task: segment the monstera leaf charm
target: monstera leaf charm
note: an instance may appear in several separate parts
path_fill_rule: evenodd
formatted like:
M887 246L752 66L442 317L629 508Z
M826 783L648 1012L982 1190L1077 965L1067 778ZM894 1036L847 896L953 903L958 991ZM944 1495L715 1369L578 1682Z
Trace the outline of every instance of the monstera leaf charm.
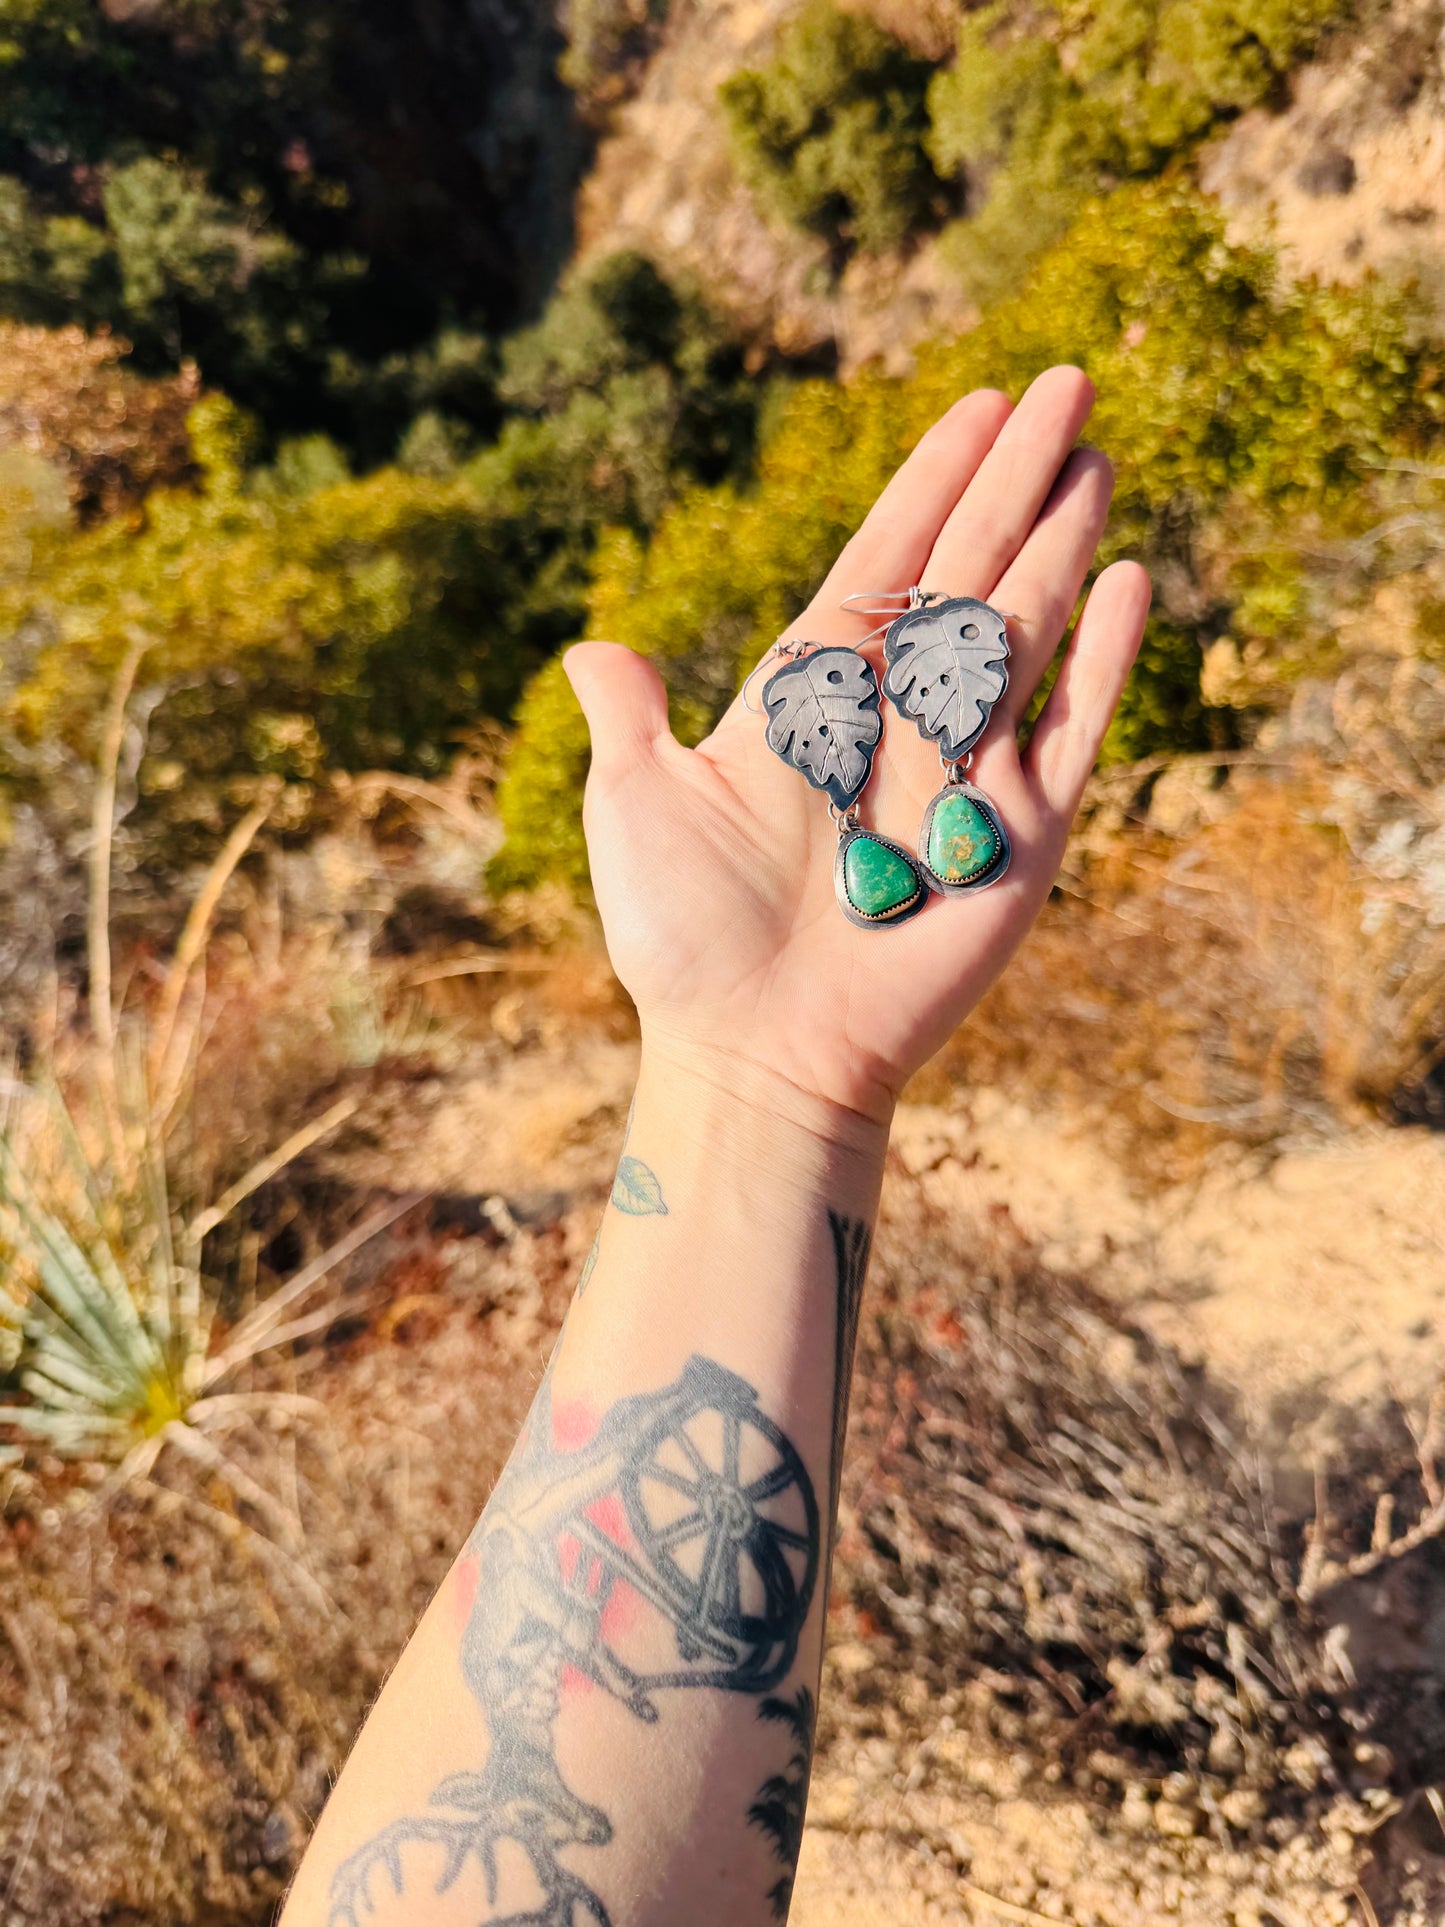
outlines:
M764 686L762 699L768 717L767 742L776 754L799 770L814 787L825 791L839 811L848 809L865 787L882 730L877 680L871 665L853 649L824 648L794 659L772 676Z
M973 598L951 598L909 610L891 625L885 637L886 666L882 688L901 713L913 720L922 735L937 742L945 762L959 762L983 734L993 707L1006 690L1008 647L1005 618L986 604Z

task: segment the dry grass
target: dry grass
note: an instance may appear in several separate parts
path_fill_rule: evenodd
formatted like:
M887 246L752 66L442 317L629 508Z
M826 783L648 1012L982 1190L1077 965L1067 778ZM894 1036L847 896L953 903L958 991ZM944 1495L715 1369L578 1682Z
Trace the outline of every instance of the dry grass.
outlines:
M1389 1111L1430 1078L1445 1035L1445 929L1431 922L1403 887L1369 876L1331 820L1332 787L1324 772L1279 781L1245 774L1221 798L1222 819L1171 841L1138 823L1079 839L1060 884L1019 958L916 1089L935 1100L960 1087L983 1086L1050 1096L1105 1135L1145 1180L1184 1176L1223 1141L1263 1145Z
M479 1240L439 1245L431 1234L395 1235L372 1255L370 1270L393 1308L381 1327L250 1381L254 1403L237 1405L225 1449L302 1529L292 1544L280 1543L272 1520L199 1464L163 1460L153 1483L116 1488L50 1463L12 1478L0 1527L0 1895L7 1924L264 1922L273 1906L365 1708L470 1526L520 1423L584 1238L581 1229L524 1238L512 1250Z

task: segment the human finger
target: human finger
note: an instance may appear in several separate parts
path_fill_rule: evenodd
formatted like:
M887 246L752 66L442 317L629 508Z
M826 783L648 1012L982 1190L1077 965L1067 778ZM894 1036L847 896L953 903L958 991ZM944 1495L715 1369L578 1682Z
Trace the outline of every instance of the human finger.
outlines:
M626 771L652 751L660 739L670 735L666 689L654 663L620 644L591 641L575 645L563 656L563 666L588 723L592 749L592 772L603 779Z
M990 601L1009 616L1009 687L995 708L994 734L1013 733L1022 719L1072 615L1106 523L1113 486L1113 467L1099 451L1085 447L1070 454L1033 528L1014 561L991 593Z
M1022 549L1093 406L1093 385L1081 369L1065 365L1049 369L1032 383L997 436L939 533L918 581L922 588L990 599L997 583Z
M858 619L840 607L844 597L860 591L890 592L909 587L917 578L946 519L973 478L1011 412L1010 399L1000 391L982 389L962 397L926 431L878 497L867 517L842 551L807 608L785 633L784 640L807 640L826 644L855 643L863 629ZM750 674L753 707L757 700L759 662ZM734 720L745 705L736 697L724 720Z
M888 482L854 536L846 544L794 631L811 638L821 624L850 640L857 635L857 618L839 609L844 597L872 592L883 594L905 590L918 580L942 528L979 471L1012 414L1012 403L1003 392L980 388L961 398L923 434L913 450Z
M1114 563L1100 575L1091 592L1026 752L1024 768L1057 820L1065 826L1072 820L1139 648L1150 604L1151 586L1146 570L1133 561Z

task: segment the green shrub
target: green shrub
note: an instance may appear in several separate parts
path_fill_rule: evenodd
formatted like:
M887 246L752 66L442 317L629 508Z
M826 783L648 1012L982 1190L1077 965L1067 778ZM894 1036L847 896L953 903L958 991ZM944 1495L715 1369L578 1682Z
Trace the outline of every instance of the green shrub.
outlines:
M560 17L568 45L559 63L559 74L590 114L597 115L627 94L648 54L652 51L668 13L669 0L567 0Z
M558 657L533 676L518 708L516 745L499 788L499 804L509 828L508 840L491 866L488 882L498 891L552 876L580 890L587 886L586 852L576 831L589 759L588 729ZM558 798L570 794L571 806L559 809Z
M921 355L917 374L895 383L871 371L844 386L815 382L795 388L760 455L756 488L687 490L643 549L634 539L606 544L598 551L589 632L629 644L660 661L688 735L695 737L733 692L744 669L802 608L843 543L916 437L965 390L987 382L1018 392L1035 374L1060 359L1080 362L1095 377L1100 397L1090 436L1112 457L1118 474L1103 560L1128 553L1150 565L1161 590L1138 666L1105 751L1109 760L1200 747L1208 739L1199 683L1202 647L1224 632L1258 642L1282 681L1328 645L1328 582L1312 594L1297 583L1286 636L1281 620L1281 573L1264 582L1252 557L1273 546L1299 571L1323 536L1356 532L1379 514L1382 467L1394 455L1419 451L1438 436L1443 378L1434 351L1411 345L1403 308L1380 293L1277 285L1269 257L1225 245L1216 215L1184 190L1141 185L1089 209L1062 242L1048 251L1015 297L991 308L976 331ZM514 757L532 772L526 794L525 838L509 847L512 876L581 873L578 761L560 761L558 781L548 783L547 717L524 706ZM510 794L502 795L511 840L525 831Z
M1122 180L1158 175L1221 121L1270 96L1344 6L1345 0L1101 0L1092 6L1049 0L1031 10L999 0L967 16L960 29L956 60L930 86L928 150L940 174L966 177L971 214L946 236L946 249L977 296L993 299L1016 279L1021 267L1066 228L1091 195Z
M896 247L923 218L937 186L924 149L926 88L931 70L865 16L841 12L827 0L812 0L782 31L774 58L763 68L736 73L719 90L736 161L743 178L788 221L869 252Z
M419 416L403 439L397 465L354 477L342 448L322 434L290 438L259 468L257 424L219 395L206 398L189 417L200 488L156 491L137 512L81 531L52 520L0 584L0 623L14 640L0 702L0 741L58 741L86 754L107 679L135 633L148 638L147 675L165 690L150 716L137 829L151 824L176 860L198 855L228 815L222 800L266 774L291 784L293 822L328 771L378 765L434 771L479 717L508 718L528 674L583 627L589 563L600 530L609 524L643 535L679 489L747 471L763 384L746 379L738 347L696 299L673 288L639 255L606 260L559 295L539 323L507 344L498 377L513 413L496 442L469 457L464 424L438 409ZM27 781L13 755L0 786L17 797ZM460 339L454 365L473 365Z
M0 314L22 321L110 328L134 343L140 368L154 374L194 358L205 376L257 413L270 439L324 430L362 466L387 459L412 414L440 406L480 434L496 426L496 399L484 385L444 398L428 389L449 327L475 339L498 335L538 309L569 243L571 184L586 157L556 65L556 29L550 8L516 9L500 59L497 22L464 9L435 32L413 15L322 0L178 0L177 4L105 7L88 0L17 0L0 10Z

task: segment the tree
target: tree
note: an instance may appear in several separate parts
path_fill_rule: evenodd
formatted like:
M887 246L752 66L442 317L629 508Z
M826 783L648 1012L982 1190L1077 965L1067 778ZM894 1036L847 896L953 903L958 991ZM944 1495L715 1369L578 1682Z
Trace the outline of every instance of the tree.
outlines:
M734 154L742 176L785 218L840 245L875 252L898 246L925 217L938 186L924 149L924 103L930 69L864 15L842 12L828 0L812 0L783 28L774 57L762 68L740 71L723 84L719 97L728 122Z

